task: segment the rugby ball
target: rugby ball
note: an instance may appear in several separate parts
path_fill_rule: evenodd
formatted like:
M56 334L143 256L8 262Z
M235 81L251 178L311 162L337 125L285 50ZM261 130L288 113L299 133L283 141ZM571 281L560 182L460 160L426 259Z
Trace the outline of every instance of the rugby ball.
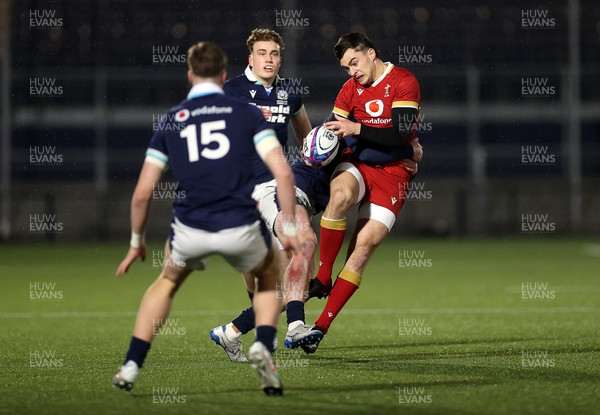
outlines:
M339 141L337 136L330 130L321 125L312 129L305 138L304 141L302 151L305 161L313 167L320 167L325 166L331 162L335 157L339 148Z

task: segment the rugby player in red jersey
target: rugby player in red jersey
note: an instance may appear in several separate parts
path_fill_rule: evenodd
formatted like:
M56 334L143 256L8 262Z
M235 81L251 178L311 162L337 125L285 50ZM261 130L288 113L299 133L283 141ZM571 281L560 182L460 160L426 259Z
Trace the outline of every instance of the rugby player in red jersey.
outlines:
M330 199L320 222L320 267L316 277L311 284L311 296L329 296L327 303L314 328L325 334L335 318L360 285L367 262L376 248L385 238L391 229L404 202L404 192L422 156L422 149L415 134L420 104L420 88L415 76L407 70L382 61L373 42L361 33L347 33L340 38L334 48L335 55L350 78L343 86L336 99L331 120L324 125L333 130L339 138L354 139L357 146L373 153L372 162L357 161L351 157L339 164L332 178L330 186ZM356 231L350 242L347 260L332 289L332 275L334 262L341 248L347 228L346 213L356 203L360 204ZM309 352L314 352L318 345L317 341Z

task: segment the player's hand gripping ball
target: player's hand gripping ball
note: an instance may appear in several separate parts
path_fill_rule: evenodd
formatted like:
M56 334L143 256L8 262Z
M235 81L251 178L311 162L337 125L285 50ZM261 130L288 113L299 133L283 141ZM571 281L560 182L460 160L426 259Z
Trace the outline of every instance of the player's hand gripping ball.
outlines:
M337 154L339 147L339 139L332 131L327 129L322 125L320 125L312 129L305 138L303 144L302 153L305 160L308 164L314 167L320 167L325 166L333 160Z

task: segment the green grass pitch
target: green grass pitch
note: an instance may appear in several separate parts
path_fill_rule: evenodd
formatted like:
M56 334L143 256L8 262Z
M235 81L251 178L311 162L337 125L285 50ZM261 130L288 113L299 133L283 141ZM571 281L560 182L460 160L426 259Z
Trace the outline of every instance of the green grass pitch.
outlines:
M248 302L241 278L219 258L211 258L207 272L190 275L176 298L168 326L156 339L135 388L129 393L113 388L109 383L121 362L130 337L138 304L146 288L158 274L159 243L151 245L146 263L136 263L126 277L116 278L113 273L126 251L126 245L0 245L0 369L0 414L148 414L179 413L202 414L527 414L600 414L600 242L553 237L498 240L386 240L376 253L365 273L362 286L335 322L315 355L280 350L275 354L284 381L285 397L267 398L259 388L259 378L248 364L232 364L207 335L212 327L230 321ZM307 304L307 319L313 323L325 300L314 299ZM285 332L285 317L281 318L278 334L281 346ZM245 351L252 342L252 333L244 337Z

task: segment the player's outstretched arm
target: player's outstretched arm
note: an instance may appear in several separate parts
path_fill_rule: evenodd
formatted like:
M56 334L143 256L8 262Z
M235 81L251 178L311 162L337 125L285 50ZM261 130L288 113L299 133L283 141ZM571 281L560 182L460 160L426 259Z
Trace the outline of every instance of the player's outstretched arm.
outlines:
M132 263L139 257L144 261L146 256L146 250L144 237L151 199L154 185L158 182L162 174L162 168L152 163L146 161L143 166L135 189L132 197L131 206L131 224L132 234L130 242L130 248L126 256L120 264L115 274L119 276L127 272Z
M264 161L271 171L277 183L277 196L279 204L281 208L280 213L282 229L282 234L278 235L281 243L285 249L290 249L295 253L299 253L299 243L297 237L297 223L295 215L295 202L296 204L294 185L295 187L294 177L290 167L287 163L286 158L281 147L274 148L265 156Z
M280 208L280 215L283 232L279 237L280 241L285 249L290 249L296 253L300 252L297 236L297 225L295 215L295 192L294 188L295 184L293 174L281 147L274 134L271 129L270 135L261 138L256 145L257 151L260 156L275 178L277 185L277 196Z

